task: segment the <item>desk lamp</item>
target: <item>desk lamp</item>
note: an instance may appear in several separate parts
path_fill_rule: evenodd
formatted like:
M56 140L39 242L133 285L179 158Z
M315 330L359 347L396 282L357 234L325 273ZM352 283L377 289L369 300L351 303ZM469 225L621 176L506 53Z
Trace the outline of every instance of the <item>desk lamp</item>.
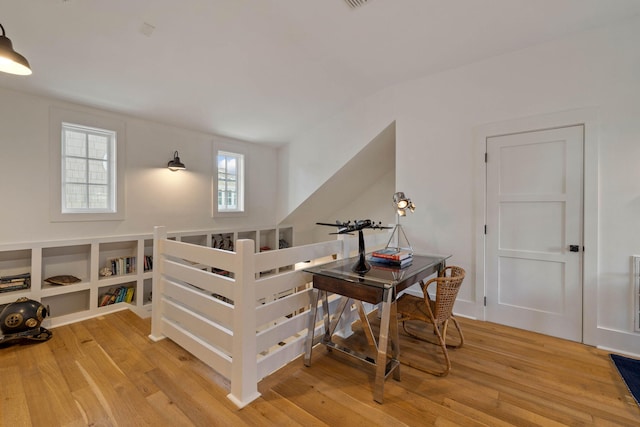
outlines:
M386 247L387 248L401 250L407 250L413 254L413 250L405 233L400 223L400 217L406 216L408 209L411 213L415 211L415 206L411 199L407 198L403 192L396 192L393 196L393 205L396 210L396 223Z

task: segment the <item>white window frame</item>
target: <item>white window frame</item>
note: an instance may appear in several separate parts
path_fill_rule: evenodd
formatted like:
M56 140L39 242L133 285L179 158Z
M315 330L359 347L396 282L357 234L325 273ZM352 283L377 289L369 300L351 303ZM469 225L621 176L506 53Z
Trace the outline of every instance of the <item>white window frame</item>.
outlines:
M69 110L53 106L50 111L50 218L51 222L121 220L125 218L124 172L125 168L125 126L123 121L117 118L78 111ZM64 202L63 162L65 154L63 150L63 130L65 125L76 127L80 130L113 132L114 136L111 150L113 165L110 173L109 184L112 192L111 209L66 209Z
M216 144L213 151L214 155L212 160L214 165L213 169L212 202L212 217L245 216L247 209L246 197L247 179L247 156L245 150L241 149L232 145L228 145L224 144ZM236 209L220 209L218 205L218 155L224 155L237 156L240 160L237 169L237 185L238 189L237 193L238 201Z
M63 214L70 213L112 213L117 210L116 199L116 179L115 175L116 167L116 156L117 134L115 131L84 126L72 123L68 123L62 122L61 145L62 145L61 158L61 210ZM87 207L80 208L67 206L67 192L69 184L73 185L80 184L86 188L84 196ZM67 141L66 136L68 130L79 134L83 134L85 138L85 151L84 155L76 155L68 153L65 147L67 147ZM102 159L92 158L89 152L89 145L88 140L91 135L106 138L107 142L106 157ZM89 193L92 186L97 186L106 188L106 200L107 206L103 208L93 208L88 206L90 197ZM82 180L73 179L68 176L68 171L65 166L68 159L73 160L79 160L86 163L85 174ZM105 183L93 183L90 178L91 170L88 164L92 161L101 161L106 167L106 172L107 176Z

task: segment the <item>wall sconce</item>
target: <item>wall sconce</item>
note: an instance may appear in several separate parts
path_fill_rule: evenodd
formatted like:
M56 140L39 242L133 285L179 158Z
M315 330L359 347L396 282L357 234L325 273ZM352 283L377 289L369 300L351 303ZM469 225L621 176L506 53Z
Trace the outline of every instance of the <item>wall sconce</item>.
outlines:
M170 170L174 171L181 170L185 170L186 166L181 162L179 157L178 155L178 151L176 151L175 150L173 159L169 161L167 166Z
M396 210L396 223L393 230L386 247L399 250L409 250L412 254L413 250L409 241L404 232L400 223L400 217L406 216L407 210L411 212L415 212L415 206L411 199L407 198L403 192L396 192L393 196L393 205Z
M0 37L0 71L11 74L22 75L28 75L32 74L32 71L27 60L21 55L13 50L13 48L11 40L5 36L5 32L4 28L0 23L0 29L2 30L2 34Z

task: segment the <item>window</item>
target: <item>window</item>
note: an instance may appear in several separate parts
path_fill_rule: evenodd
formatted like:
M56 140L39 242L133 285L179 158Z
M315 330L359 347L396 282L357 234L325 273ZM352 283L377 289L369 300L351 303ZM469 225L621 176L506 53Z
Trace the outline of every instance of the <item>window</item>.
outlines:
M244 212L244 155L237 153L222 151L218 151L217 158L217 213L232 212Z
M55 222L68 221L123 220L125 213L124 182L125 125L123 121L106 115L96 115L91 113L51 107L50 114L50 219Z
M116 132L68 123L62 123L62 145L61 188L62 192L61 209L62 213L111 213L116 211L115 186L115 180L116 158L115 154L116 140Z

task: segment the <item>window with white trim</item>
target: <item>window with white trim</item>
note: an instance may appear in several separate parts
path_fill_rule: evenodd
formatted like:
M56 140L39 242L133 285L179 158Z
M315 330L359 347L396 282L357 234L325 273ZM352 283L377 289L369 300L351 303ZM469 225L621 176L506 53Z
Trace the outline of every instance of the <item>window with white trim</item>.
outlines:
M217 213L225 213L244 212L244 154L236 153L225 151L218 151L217 156Z
M112 213L116 211L116 140L117 136L115 131L95 128L69 123L62 123L61 172L61 188L62 192L61 209L62 213Z
M125 216L125 166L126 138L124 121L112 115L66 109L55 106L50 108L50 220L54 222L123 220Z

